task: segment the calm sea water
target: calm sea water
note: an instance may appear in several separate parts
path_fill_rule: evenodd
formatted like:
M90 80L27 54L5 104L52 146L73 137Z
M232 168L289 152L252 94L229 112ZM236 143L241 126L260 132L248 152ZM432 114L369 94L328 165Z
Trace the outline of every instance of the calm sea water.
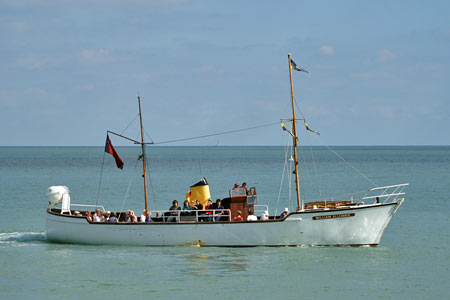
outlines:
M110 210L133 209L139 213L143 208L143 188L140 176L141 168L135 163L140 150L132 147L117 147L125 162L124 170L117 169L111 156L104 156L102 147L0 147L0 299L78 299L83 298L130 299L134 298L181 299L450 299L450 246L449 221L450 147L337 147L333 148L349 163L378 185L386 185L409 182L406 201L396 214L378 247L210 248L186 247L151 247L63 245L47 243L45 235L46 188L51 185L69 185L73 203L100 203ZM155 147L149 149L151 184L150 209L167 209L173 199L183 199L190 186L203 177L207 177L213 198L224 198L232 184L245 182L257 188L260 204L269 204L271 213L279 213L286 205L292 209L295 205L289 198L287 175L280 190L285 155L283 147ZM324 147L304 147L301 152L304 157L301 164L302 194L307 201L366 190L373 185Z

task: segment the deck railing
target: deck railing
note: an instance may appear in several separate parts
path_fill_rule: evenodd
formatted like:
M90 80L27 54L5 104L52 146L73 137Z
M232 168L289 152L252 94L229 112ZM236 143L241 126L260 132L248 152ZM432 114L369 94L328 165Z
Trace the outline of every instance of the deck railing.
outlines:
M380 187L376 187L371 189L367 192L366 196L362 197L361 200L366 200L375 199L376 204L377 203L389 203L398 200L399 196L405 195L405 192L403 192L404 188L410 184L408 183L404 183L406 184L400 184Z
M155 220L162 220L162 222L192 222L215 221L231 221L231 211L228 209L209 209L207 210L173 210L155 211L151 211L151 218Z

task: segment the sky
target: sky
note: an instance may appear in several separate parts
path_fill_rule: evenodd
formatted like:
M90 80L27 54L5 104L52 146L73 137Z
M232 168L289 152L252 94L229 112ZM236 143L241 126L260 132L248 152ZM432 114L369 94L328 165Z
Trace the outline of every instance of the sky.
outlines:
M273 125L236 133L166 144L175 146L198 145L284 145L289 137L279 124L281 118L291 118L288 54L309 73L295 72L293 76L296 103L310 127L319 132L320 136L306 131L300 122L300 143L315 145L450 145L450 1L270 1L116 0L0 1L0 146L103 146L107 130L122 133L134 139L138 138L137 95L141 97L146 138L156 143L265 125ZM131 145L128 141L111 136L114 145Z

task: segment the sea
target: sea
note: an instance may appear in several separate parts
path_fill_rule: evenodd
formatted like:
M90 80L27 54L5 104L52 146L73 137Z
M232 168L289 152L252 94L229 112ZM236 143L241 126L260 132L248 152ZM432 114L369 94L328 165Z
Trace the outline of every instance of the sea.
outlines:
M57 244L48 242L44 233L47 203L45 194L50 185L63 185L69 187L73 204L99 204L112 211L133 209L139 216L144 207L144 194L139 147L116 147L125 164L122 170L117 168L112 156L104 153L104 147L0 147L0 299L450 299L450 206L450 146L309 147L305 146L299 150L300 160L301 195L304 202L326 199L357 199L371 187L407 183L405 201L386 230L380 244L375 247L257 247L241 248L185 246L175 247L161 247ZM270 214L280 214L286 207L292 210L296 207L295 193L289 191L294 185L290 149L283 147L227 147L223 146L195 147L170 147L154 146L147 148L149 179L149 206L151 210L167 209L174 199L183 200L191 185L204 178L208 181L213 200L226 197L233 184L245 182L258 191L258 203L269 205Z

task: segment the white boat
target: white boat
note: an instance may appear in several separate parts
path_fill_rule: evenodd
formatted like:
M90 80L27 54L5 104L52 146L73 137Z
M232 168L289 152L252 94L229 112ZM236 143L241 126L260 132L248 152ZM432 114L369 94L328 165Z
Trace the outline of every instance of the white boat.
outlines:
M266 205L258 205L256 189L231 189L229 195L224 200L224 207L186 211L175 210L167 211L152 211L148 209L145 154L145 145L150 143L144 143L140 100L138 96L141 133L141 141L136 141L110 131L109 132L132 141L142 147L143 172L145 196L145 213L152 212L151 222L124 222L125 212L118 212L118 222L97 222L87 219L87 210L100 208L100 214L105 211L104 206L71 203L69 188L62 186L53 186L49 188L47 195L49 206L47 210L46 231L47 239L52 242L67 243L163 246L193 245L200 246L296 246L309 245L332 246L356 246L367 245L374 246L379 244L385 230L396 212L403 202L404 188L409 184L401 184L372 188L363 196L358 199L350 199L343 201L324 201L305 203L300 199L297 150L297 135L296 120L295 113L292 79L292 70L306 71L296 65L288 54L291 85L292 107L293 117L287 120L292 122L292 131L287 130L292 135L295 182L297 199L297 209L283 217L266 215L269 209ZM209 189L205 179L197 185L204 197L201 201L206 201L209 195ZM110 143L108 136L105 151L113 155L120 168L120 159ZM253 213L258 216L255 221L247 221L247 215ZM238 210L242 212L243 220L235 220ZM197 200L187 195L189 201Z

